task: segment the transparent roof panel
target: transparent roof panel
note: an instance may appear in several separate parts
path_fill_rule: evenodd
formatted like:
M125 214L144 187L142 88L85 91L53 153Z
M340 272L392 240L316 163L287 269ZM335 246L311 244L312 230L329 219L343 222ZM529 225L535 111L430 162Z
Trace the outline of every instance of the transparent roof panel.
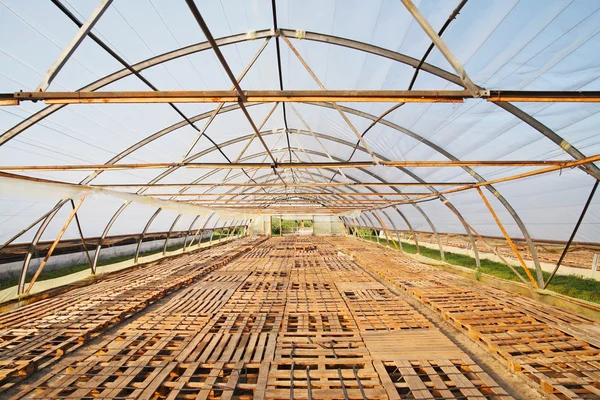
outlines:
M98 237L125 200L103 189L146 195L185 193L168 204L199 198L214 211L222 207L207 194L237 194L225 197L252 204L242 191L268 193L277 204L284 204L286 196L312 192L324 196L307 200L310 204L330 207L337 216L335 192L382 195L343 198L361 199L350 204L380 225L374 209L385 210L384 224L410 231L403 215L415 231L466 233L453 208L481 235L503 235L479 195L469 184L478 182L509 233L516 237L566 241L600 171L597 158L583 166L558 166L556 161L568 162L600 154L598 102L526 101L501 102L466 94L463 102L412 101L370 99L387 91L461 91L465 85L443 51L429 37L401 1L275 1L257 1L197 2L197 7L210 32L203 30L185 2L134 1L114 0L40 95L93 91L118 96L131 91L150 101L108 101L92 104L50 104L47 99L0 108L0 166L4 178L0 201L0 239L3 243L57 205L62 191L102 186L79 209L84 235ZM413 2L436 32L446 25L441 38L469 78L483 89L506 91L600 91L600 5L594 2L493 0L467 3L453 16L461 1L422 0ZM19 91L38 93L39 85L79 31L74 20L84 23L97 8L97 2L68 1L62 9L51 3L4 1L0 6L0 38L0 70L0 92L10 96ZM159 206L133 201L114 222L107 235L140 234ZM55 194L51 199L21 197L7 189L15 180L41 183ZM593 201L576 240L597 242L600 234L598 199ZM64 205L41 234L41 240L53 240L71 211ZM179 213L165 209L152 221L149 232L167 232ZM331 101L322 97L329 90L342 91L356 101ZM186 230L196 216L184 213L173 229ZM27 230L16 242L32 241L39 226ZM292 98L301 91L312 91L313 98L302 101ZM79 232L70 225L64 238L76 239ZM244 101L246 94L261 91L256 101ZM177 93L198 96L179 103ZM206 220L207 209L198 208L199 222ZM516 178L537 173L544 167L547 173L524 179ZM172 90L170 102L157 98ZM230 90L238 78L241 92ZM492 180L492 192L485 187Z

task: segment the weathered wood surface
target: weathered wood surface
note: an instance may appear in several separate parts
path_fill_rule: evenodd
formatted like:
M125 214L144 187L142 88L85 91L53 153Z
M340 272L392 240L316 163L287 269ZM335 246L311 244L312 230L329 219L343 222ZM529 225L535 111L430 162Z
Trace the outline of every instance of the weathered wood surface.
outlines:
M523 373L544 392L556 399L600 399L600 341L597 336L600 331L599 322L573 312L546 305L518 294L496 289L420 263L391 250L380 246L367 244L358 247L356 241L344 238L330 238L329 242L353 257L359 263L397 288L406 292L439 313L450 323L465 330L472 339L484 343L490 352L505 360L509 369L517 373Z
M512 398L494 380L415 308L367 273L364 268L326 241L309 237L269 239L219 268L212 270L178 291L168 299L154 305L142 314L134 314L109 335L101 330L99 343L87 343L11 391L13 398L224 399L264 398L269 399L441 399L508 399ZM126 304L138 298L128 294Z

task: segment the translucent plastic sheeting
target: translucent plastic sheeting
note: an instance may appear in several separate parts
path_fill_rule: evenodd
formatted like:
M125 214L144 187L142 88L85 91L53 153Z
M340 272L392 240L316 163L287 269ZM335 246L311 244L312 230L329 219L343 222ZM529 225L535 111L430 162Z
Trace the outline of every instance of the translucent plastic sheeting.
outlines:
M599 90L600 3L588 1L492 0L468 2L443 34L443 39L476 83L489 89L559 90ZM49 165L117 162L179 162L188 149L196 162L224 162L238 158L254 132L236 104L225 104L229 111L219 114L194 146L199 133L168 104L88 104L64 107L42 119L0 148L2 165ZM399 0L298 2L277 0L278 28L293 30L289 39L327 89L407 89L415 71L414 67L372 53L371 45L421 59L431 41ZM393 160L449 160L571 159L571 155L531 126L496 105L480 100L469 100L462 104L404 104L367 132L363 140L379 155ZM115 0L92 31L130 65L207 40L183 1L167 5L159 2ZM54 4L5 0L0 6L0 26L8 32L20 32L19 40L4 42L0 54L2 92L34 90L47 70L78 29ZM329 162L328 153L337 161L349 159L357 142L356 135L334 108L325 105L293 104L314 134L322 135L317 142L290 106L279 104L261 130L266 144L279 161ZM504 196L534 238L567 239L591 188L592 179L579 170L557 175L497 185L496 189ZM215 39L240 34L237 43L219 46L234 74L238 77L266 40L255 38L255 31L273 28L272 1L197 2ZM225 90L232 85L209 45L204 50L142 69L140 73L160 90ZM597 131L600 113L598 104L518 103L518 107L552 129L586 156L600 153ZM242 171L197 171L181 168L161 177L166 170L105 171L94 176L84 172L53 171L23 174L77 184L89 177L96 184L190 183L252 182ZM345 177L334 169L297 173L302 182L324 181L361 182L474 181L464 168L389 168L344 169ZM418 204L438 231L464 233L464 225L450 209L451 204L480 234L501 234L476 192L451 195L449 206L434 198ZM52 83L49 90L76 90L125 68L87 36ZM18 231L53 207L46 190L39 198L26 197L22 205L10 185L7 200L0 203L3 227L0 237ZM275 38L271 39L240 84L243 89L280 89ZM123 201L136 201L133 194L122 194L91 197L79 211L92 218L93 229L84 223L84 233L98 235ZM318 85L286 43L279 39L283 89L318 89ZM162 201L144 197L137 205L150 207L143 212L125 211L124 216L151 215L159 206L165 209L151 226L150 231L166 226L181 212L206 217L211 209L177 204L170 208ZM392 104L345 103L347 117L361 135ZM43 103L23 102L20 106L0 108L0 133L8 130L47 107ZM438 31L460 1L413 0L434 28ZM576 239L596 241L600 234L598 203L595 199ZM201 130L217 103L176 105ZM456 85L421 69L413 89L458 89ZM96 90L151 90L137 77L125 71L124 77ZM483 190L512 236L524 235L509 212L489 191ZM416 207L405 204L397 206L416 230L431 230L431 226ZM532 170L528 168L472 168L484 179L493 179ZM266 149L256 138L243 153L241 161L262 161ZM97 2L72 2L64 4L82 21L91 13ZM246 105L256 125L262 121L273 104ZM426 62L453 73L444 56L435 47ZM65 206L45 236L61 226L69 211ZM255 175L257 182L274 182L276 178L269 170ZM370 154L359 148L350 161L371 160ZM244 216L222 212L208 222ZM309 38L311 32L333 36L320 42ZM394 211L388 211L395 224L405 224ZM225 193L229 188L214 186L208 193ZM359 41L353 45L339 45L339 38ZM385 192L392 189L379 186L371 190ZM118 220L114 228L127 229ZM69 227L68 237L78 234Z
M179 214L208 216L210 213L214 212L222 218L226 220L237 219L248 219L253 218L251 214L244 213L233 210L214 210L210 208L192 204L188 204L175 201L163 200L131 193L126 193L113 190L95 187L80 187L73 185L55 183L35 182L12 178L4 177L0 177L0 195L6 196L13 195L43 199L54 198L58 200L63 199L72 199L77 200L82 197L93 196L98 194L102 194L118 198L127 202L132 202L175 212Z

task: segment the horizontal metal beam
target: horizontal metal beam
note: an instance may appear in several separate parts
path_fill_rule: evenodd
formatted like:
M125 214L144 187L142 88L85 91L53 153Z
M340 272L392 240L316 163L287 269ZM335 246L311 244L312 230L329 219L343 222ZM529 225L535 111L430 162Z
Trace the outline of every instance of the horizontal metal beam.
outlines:
M574 168L591 163L595 163L600 162L600 154L599 154L578 160L569 162L563 165L537 169L533 171L482 182L445 190L414 198L404 201L394 201L393 205L409 203L435 197L445 196L449 194L456 193L471 189L475 189L482 186L495 185L501 183L522 179L545 174L564 169Z
M237 169L241 168L256 169L270 169L274 168L283 169L328 168L366 168L375 166L392 167L465 167L469 166L490 167L524 167L547 166L566 166L571 162L567 160L539 160L485 161L476 160L472 161L459 160L437 161L380 161L376 165L374 161L356 162L303 162L274 164L270 163L197 163L193 162L187 163L182 162L178 163L113 164L47 165L5 166L0 166L0 171L89 171L112 170L155 169L175 168L218 169Z
M93 184L88 186L107 188L172 188L187 187L191 188L198 187L214 187L218 186L227 187L286 187L290 188L295 187L395 187L448 186L455 186L468 185L477 182L408 182L402 183L398 182L392 183L386 183L378 182L374 183L336 182L326 183L322 182L300 183L289 183L285 184L281 183L224 183L219 182L215 183L191 183L139 184Z
M379 102L460 102L473 97L471 93L465 90L297 90L249 90L240 95L237 91L223 90L219 91L117 91L93 92L87 91L65 92L20 92L0 94L0 105L12 105L16 101L43 101L48 104L123 103L195 103L206 102L210 103L227 102ZM527 91L492 90L484 92L481 97L491 102L600 102L600 91Z
M224 193L191 193L187 192L185 193L145 193L146 196L161 197L212 197L235 196L268 197L279 195L283 195L293 197L304 196L302 197L317 196L335 196L350 197L373 196L377 197L384 196L397 196L420 195L424 195L431 194L428 192L410 193L398 192L385 192L381 193L367 192L363 193L359 192L248 192L242 193L238 192ZM210 202L214 200L206 200Z

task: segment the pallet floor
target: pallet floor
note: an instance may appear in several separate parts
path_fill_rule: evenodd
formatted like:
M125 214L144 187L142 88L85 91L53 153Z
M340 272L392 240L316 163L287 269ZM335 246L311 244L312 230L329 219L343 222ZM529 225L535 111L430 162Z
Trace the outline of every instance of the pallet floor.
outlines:
M489 287L401 256L398 252L375 245L358 246L356 241L345 238L335 238L328 241L339 249L353 256L359 263L397 288L404 291L440 314L451 324L466 331L469 337L484 344L491 353L506 361L508 369L516 373L522 374L552 399L600 399L600 341L596 340L600 327L600 322L572 312L545 305L520 295Z
M442 314L449 322L465 329L472 339L486 343L492 351L508 360L514 374L522 374L554 398L591 398L588 393L598 393L596 367L600 362L594 346L551 325L553 320L591 324L596 323L582 317L557 313L543 320L535 315L541 310L528 314L506 293L462 286L459 277L435 275L429 268L375 246L370 248L347 238L283 237L260 241L252 238L220 250L239 255L214 252L187 255L183 262L194 266L195 278L173 289L163 291L161 296L146 293L144 288L164 284L164 275L157 276L156 283L140 285L135 296L130 294L133 288L105 285L105 313L84 312L75 305L48 298L50 311L45 316L39 303L0 317L0 321L10 321L0 342L1 359L12 361L15 374L6 376L3 398L51 399L56 398L171 399L512 399L505 383L495 381L491 374L405 300L410 294ZM66 324L72 324L72 341L62 340L68 348L62 354L31 351L41 339L31 333L29 324L43 323L46 331L64 332ZM126 304L126 318L110 330L95 328L113 312L109 306L118 300ZM151 278L138 272L139 277L121 277L125 284ZM388 287L369 274L369 270L389 281ZM173 263L170 270L191 272L178 263ZM143 299L146 309L142 314L135 306ZM16 363L42 357L30 366ZM403 289L406 293L392 292L390 285ZM175 290L169 298L160 300L168 292ZM84 302L86 307L92 303L89 295ZM81 295L69 292L70 299ZM167 282L174 285L177 275ZM225 263L217 257L230 257ZM94 295L93 289L80 289ZM580 386L570 387L575 379Z

